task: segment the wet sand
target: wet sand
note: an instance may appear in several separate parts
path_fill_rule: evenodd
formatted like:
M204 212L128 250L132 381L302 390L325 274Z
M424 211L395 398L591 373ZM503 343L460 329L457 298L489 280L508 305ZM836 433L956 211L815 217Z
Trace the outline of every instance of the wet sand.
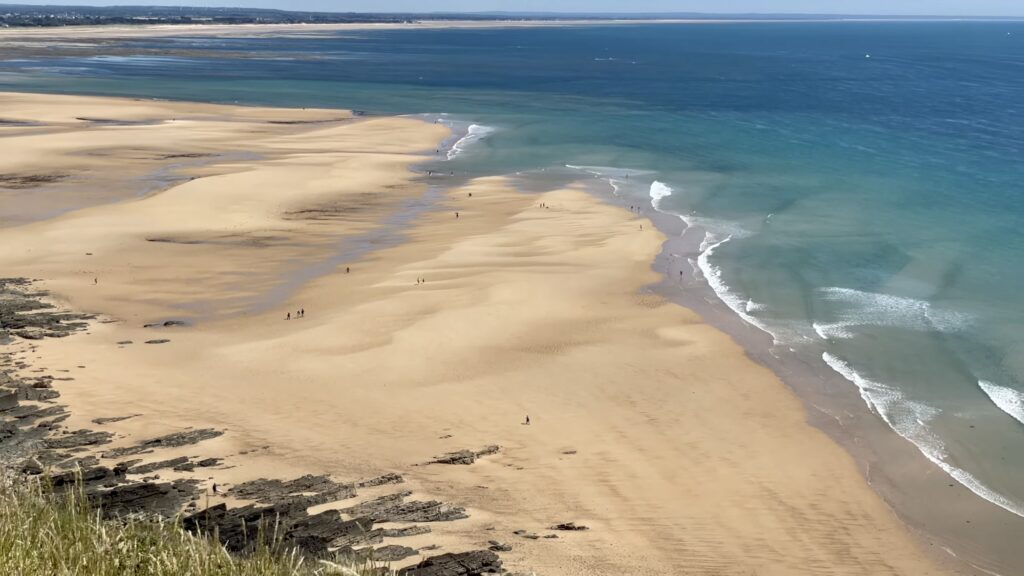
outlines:
M408 169L432 156L447 129L409 118L350 119L336 111L271 110L126 100L3 94L4 116L41 124L0 137L23 155L4 160L3 174L69 173L68 186L153 167L150 155L244 151L255 156L211 161L159 191L69 208L64 214L0 229L0 267L6 276L38 277L67 307L102 315L86 334L38 342L31 366L71 372L59 389L73 414L67 428L89 427L92 418L141 414L106 426L125 443L190 427L226 428L222 437L181 450L195 457L225 457L229 465L203 471L223 486L254 478L326 473L344 481L400 472L414 494L466 507L471 518L433 526L434 532L399 543L457 551L480 548L493 538L513 545L502 557L508 569L546 574L948 574L863 479L852 456L809 423L800 400L724 333L648 288L662 277L650 267L666 239L650 222L574 187L525 195L501 178L483 178L453 187L435 200L435 207L404 223L406 242L382 245L349 262L338 258L352 239L363 239L411 199L424 197L431 182ZM442 453L495 444L503 449L468 466L419 465ZM591 529L534 540L514 536L516 529L547 535L552 524L573 521ZM317 260L338 265L293 279ZM143 328L168 319L184 320L186 326ZM74 117L100 117L121 122L90 123ZM305 318L284 320L303 308Z

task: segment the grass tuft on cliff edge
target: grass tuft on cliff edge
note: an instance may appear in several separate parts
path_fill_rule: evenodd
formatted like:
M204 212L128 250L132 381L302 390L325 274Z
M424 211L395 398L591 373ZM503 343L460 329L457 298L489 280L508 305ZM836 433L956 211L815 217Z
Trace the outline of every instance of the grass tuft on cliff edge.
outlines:
M91 510L81 491L71 490L58 495L49 492L37 482L7 481L0 479L0 566L3 574L11 576L202 576L377 576L391 572L370 566L353 567L324 562L313 563L297 554L289 553L272 546L260 546L252 554L242 557L232 555L216 542L196 536L184 530L175 522L144 519L103 520L96 511Z

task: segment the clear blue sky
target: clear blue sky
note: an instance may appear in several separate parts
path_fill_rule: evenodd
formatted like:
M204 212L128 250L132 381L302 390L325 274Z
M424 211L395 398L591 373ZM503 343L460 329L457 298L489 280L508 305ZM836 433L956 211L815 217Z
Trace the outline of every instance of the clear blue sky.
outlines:
M11 3L79 5L131 5L240 6L305 10L382 12L387 11L425 12L430 11L489 11L628 12L700 12L723 13L751 12L762 13L826 13L892 15L917 15L1024 16L1024 0L219 0L215 1L201 0L119 0L111 2L99 0L5 0Z

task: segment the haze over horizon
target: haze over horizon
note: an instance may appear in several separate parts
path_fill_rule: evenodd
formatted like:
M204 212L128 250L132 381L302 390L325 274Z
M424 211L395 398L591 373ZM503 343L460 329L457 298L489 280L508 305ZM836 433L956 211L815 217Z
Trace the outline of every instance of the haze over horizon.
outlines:
M162 0L158 2L147 2L79 0L23 0L1 4L87 6L150 5L157 6L237 7L339 12L410 12L417 13L440 12L484 12L613 13L682 13L737 14L749 13L766 14L825 14L898 16L962 16L975 17L1024 16L1024 3L1014 0L868 0L854 2L831 2L825 5L819 0L638 0L626 3L621 0L354 0L343 2L332 0Z

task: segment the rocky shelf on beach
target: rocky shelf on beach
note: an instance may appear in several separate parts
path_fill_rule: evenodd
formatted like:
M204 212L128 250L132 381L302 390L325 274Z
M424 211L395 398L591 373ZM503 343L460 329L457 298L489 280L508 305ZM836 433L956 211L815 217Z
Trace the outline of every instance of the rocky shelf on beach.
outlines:
M417 500L409 490L400 490L360 501L360 489L382 489L405 482L400 474L391 473L358 482L339 482L325 475L308 475L289 480L262 478L227 487L212 486L212 492L245 503L231 508L225 502L201 507L201 501L209 501L206 472L224 465L223 458L160 457L160 451L201 443L221 436L225 432L210 428L188 429L127 444L110 430L67 429L64 423L70 415L66 406L56 403L60 396L53 383L60 380L35 369L30 377L22 374L30 367L19 352L3 349L20 339L26 342L28 352L34 350L38 339L64 337L87 328L90 316L63 311L45 301L46 293L35 289L30 279L0 279L0 472L44 479L56 492L80 486L91 505L107 517L149 519L181 517L183 527L193 532L216 536L229 551L243 553L253 549L265 534L277 534L282 544L312 558L396 562L423 555L421 562L398 570L400 576L464 576L505 572L495 551L506 551L505 547L426 556L438 546L413 547L384 542L432 533L429 523L456 521L468 517L465 509L435 500ZM464 464L497 451L497 446L437 458L438 463ZM93 423L104 426L139 415L94 418ZM310 514L310 507L333 504L337 507ZM175 479L161 480L159 474L170 471Z

